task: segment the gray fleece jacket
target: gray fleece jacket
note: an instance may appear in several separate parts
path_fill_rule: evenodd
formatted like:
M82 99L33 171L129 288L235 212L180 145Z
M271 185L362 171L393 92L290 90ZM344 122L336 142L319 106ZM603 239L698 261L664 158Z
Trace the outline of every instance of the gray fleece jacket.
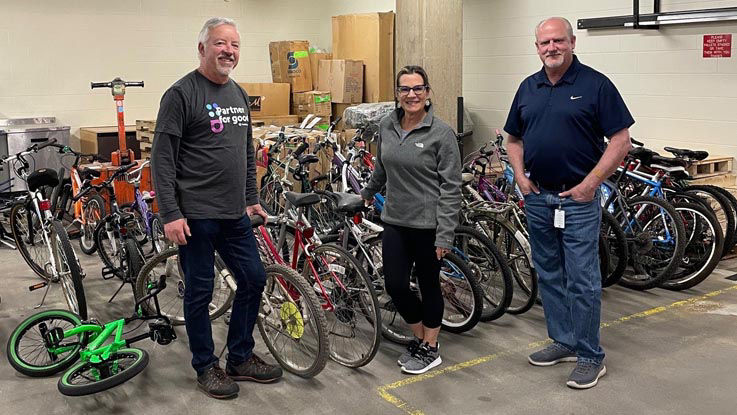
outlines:
M381 217L384 222L393 225L424 229L436 229L435 246L445 248L453 247L454 231L458 224L458 215L461 203L461 161L454 131L446 124L434 116L432 106L422 121L402 140L400 120L404 112L400 107L381 121L375 168L368 185L360 192L365 199L370 199L386 184L386 202Z

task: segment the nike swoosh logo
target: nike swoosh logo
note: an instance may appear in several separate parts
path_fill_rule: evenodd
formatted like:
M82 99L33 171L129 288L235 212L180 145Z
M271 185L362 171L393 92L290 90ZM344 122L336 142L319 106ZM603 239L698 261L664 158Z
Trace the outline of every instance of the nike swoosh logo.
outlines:
M570 99L572 100L576 100L582 98L582 96L571 96Z

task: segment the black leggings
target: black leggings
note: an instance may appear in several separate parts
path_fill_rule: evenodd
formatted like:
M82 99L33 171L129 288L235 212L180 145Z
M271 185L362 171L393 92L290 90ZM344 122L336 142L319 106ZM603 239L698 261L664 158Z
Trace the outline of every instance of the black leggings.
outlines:
M384 272L386 289L398 311L408 324L422 323L426 328L438 328L441 324L444 307L439 278L440 262L437 258L434 243L436 233L434 229L417 229L385 224L382 241L383 268ZM410 276L413 264L422 299L418 298L417 294L410 290Z

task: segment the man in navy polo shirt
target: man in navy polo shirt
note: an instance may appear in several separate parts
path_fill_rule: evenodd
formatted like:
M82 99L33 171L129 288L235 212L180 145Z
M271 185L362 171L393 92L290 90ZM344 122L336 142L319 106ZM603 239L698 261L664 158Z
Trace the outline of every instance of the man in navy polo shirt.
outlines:
M524 196L534 265L537 271L549 337L554 341L551 345L530 355L528 361L535 366L551 366L561 362L578 362L567 381L568 386L579 389L592 388L605 373L604 352L599 343L601 296L601 281L598 256L598 239L601 217L598 187L604 179L613 173L631 147L628 129L634 122L615 86L606 76L580 63L573 53L576 39L569 21L555 16L539 23L535 30L537 52L543 64L543 69L523 80L516 94L504 129L508 134L508 152L517 183ZM605 146L604 137L609 137L609 145Z

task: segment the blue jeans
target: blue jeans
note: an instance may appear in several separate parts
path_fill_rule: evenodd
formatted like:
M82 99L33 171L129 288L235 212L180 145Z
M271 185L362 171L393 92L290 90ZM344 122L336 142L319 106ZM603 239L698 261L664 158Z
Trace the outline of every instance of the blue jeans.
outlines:
M524 197L533 261L539 280L539 285L549 338L575 352L579 360L600 364L604 357L604 352L600 345L601 279L598 252L598 240L601 221L601 211L599 190L591 203L579 203L569 198L560 198L557 193L541 190L540 194L531 193ZM560 206L565 212L565 229L554 228L554 211Z
M211 323L209 317L209 304L212 298L214 279L214 252L217 251L233 275L238 287L233 304L227 339L228 354L227 359L229 363L237 365L246 361L251 357L254 341L252 333L257 317L266 277L264 268L261 262L249 217L245 215L239 219L191 219L187 222L192 236L187 238L187 244L179 246L179 258L185 277L184 308L185 323L192 355L192 366L199 375L219 361L214 352Z

